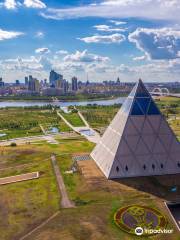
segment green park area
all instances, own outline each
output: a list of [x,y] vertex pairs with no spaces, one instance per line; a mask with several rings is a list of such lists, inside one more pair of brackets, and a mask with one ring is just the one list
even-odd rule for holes
[[[47,224],[43,226],[25,239],[42,240],[47,239],[58,240],[61,238],[65,240],[82,240],[86,239],[99,240],[112,240],[123,239],[127,240],[132,239],[131,236],[119,229],[115,224],[113,220],[114,213],[121,207],[131,204],[139,204],[148,206],[159,209],[169,220],[168,228],[172,228],[172,221],[168,218],[162,202],[158,199],[148,193],[141,191],[145,184],[149,188],[149,182],[153,185],[154,190],[158,183],[158,194],[161,193],[168,196],[169,187],[164,184],[160,183],[154,178],[150,178],[149,181],[141,179],[139,183],[131,180],[118,182],[114,181],[107,181],[102,175],[96,174],[97,169],[92,169],[86,164],[83,171],[78,171],[72,174],[67,174],[66,171],[70,170],[74,162],[72,157],[75,155],[90,153],[95,145],[79,136],[73,139],[59,139],[59,145],[51,145],[44,142],[34,145],[25,145],[13,147],[1,147],[0,164],[0,177],[9,176],[28,172],[39,171],[40,175],[39,179],[32,180],[6,185],[0,187],[0,232],[1,240],[7,240],[18,239],[39,225],[49,217],[58,211],[60,212]],[[75,204],[75,208],[67,209],[60,208],[60,196],[57,188],[55,176],[51,165],[50,156],[52,152],[56,154],[57,163],[62,174],[67,191],[70,198]],[[158,239],[173,240],[177,239],[178,233],[175,229],[174,234],[166,236],[161,235]],[[141,188],[139,190],[130,187],[132,182]],[[150,239],[157,239],[157,236],[155,236]],[[140,238],[133,236],[134,240]],[[144,237],[141,239],[149,239]]]
[[5,135],[0,137],[1,140],[6,139],[39,135],[43,135],[40,125],[46,130],[44,131],[50,131],[52,127],[56,127],[59,131],[63,132],[70,131],[69,127],[65,124],[57,114],[55,110],[54,111],[47,107],[48,108],[39,108],[31,107],[29,108],[6,108],[0,109],[0,135],[3,134],[7,134]]
[[[12,146],[0,146],[0,178],[15,175],[38,171],[41,176],[37,179],[0,186],[0,240],[18,240],[27,233],[31,231],[57,212],[57,214],[53,219],[30,235],[24,240],[57,240],[61,239],[68,240],[116,240],[120,239],[127,240],[138,240],[139,237],[129,235],[116,226],[114,222],[114,215],[119,208],[129,205],[136,204],[152,207],[160,211],[168,221],[167,229],[174,229],[173,234],[161,234],[148,237],[141,237],[141,239],[164,240],[179,240],[179,233],[168,214],[163,201],[164,199],[169,201],[175,198],[176,194],[180,194],[180,181],[179,177],[173,178],[174,176],[150,177],[132,178],[115,181],[107,180],[100,172],[92,160],[75,162],[73,157],[79,155],[86,155],[91,152],[95,145],[78,135],[64,139],[61,135],[56,135],[55,138],[59,144],[50,144],[45,141],[22,145]],[[56,113],[50,109],[16,109],[0,109],[0,121],[2,130],[8,129],[17,136],[21,136],[34,127],[38,127],[41,123],[46,129],[50,126],[57,126],[62,130],[64,125],[65,132],[70,130]],[[120,106],[88,106],[79,108],[92,127],[97,129],[106,127],[110,122],[118,110]],[[163,113],[167,118],[175,133],[180,136],[179,128],[180,106],[180,100],[168,98],[164,97],[156,100]],[[57,164],[62,174],[66,189],[69,197],[75,204],[75,208],[67,209],[63,209],[60,204],[61,196],[59,193],[55,176],[50,159],[52,153],[56,155]],[[65,118],[74,125],[80,124],[79,115],[76,112],[68,114],[64,114]],[[9,125],[2,124],[14,123],[24,125],[22,130],[23,134],[21,135],[18,127],[10,128]],[[177,185],[177,193],[171,193],[171,187]],[[77,172],[70,173],[72,166],[76,166]],[[42,134],[41,130],[37,130],[37,134]],[[171,105],[171,109],[167,107]]]
[[72,125],[75,127],[85,126],[84,125],[84,123],[78,114],[77,111],[73,111],[68,113],[61,112],[62,116]]
[[105,106],[93,105],[88,105],[86,106],[79,106],[78,108],[81,112],[90,125],[94,128],[99,128],[108,126],[111,121],[120,108],[120,105]]

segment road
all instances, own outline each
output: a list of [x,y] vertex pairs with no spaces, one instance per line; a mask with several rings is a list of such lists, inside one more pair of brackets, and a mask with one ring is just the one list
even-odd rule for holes
[[55,174],[57,182],[58,188],[60,193],[61,199],[61,207],[64,208],[71,208],[75,207],[74,203],[68,198],[68,196],[62,176],[58,166],[57,163],[55,155],[52,155],[51,158],[52,164]]

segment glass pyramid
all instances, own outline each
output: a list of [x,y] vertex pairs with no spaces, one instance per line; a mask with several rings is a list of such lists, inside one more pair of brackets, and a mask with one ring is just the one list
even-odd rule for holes
[[99,142],[94,149],[91,154],[92,157],[105,176],[110,179],[128,177],[130,177],[160,175],[180,173],[180,144],[165,119],[161,114],[148,91],[140,79],[112,121]]
[[146,88],[143,83],[141,79],[140,79],[133,89],[128,98],[130,97],[133,98],[133,102],[131,108],[130,115],[160,115],[160,112],[158,108],[154,102],[151,96]]

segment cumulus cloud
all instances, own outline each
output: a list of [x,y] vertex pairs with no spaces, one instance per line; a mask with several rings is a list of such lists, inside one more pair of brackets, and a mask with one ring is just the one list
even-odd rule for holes
[[41,9],[46,8],[46,4],[43,2],[39,0],[24,0],[24,5],[28,8],[37,8]]
[[44,54],[50,53],[50,50],[48,48],[42,47],[43,48],[39,48],[35,50],[35,53]]
[[128,29],[124,28],[114,28],[108,25],[95,25],[94,28],[99,31],[106,32],[124,32]]
[[107,44],[114,43],[120,43],[124,41],[126,40],[124,39],[126,39],[124,35],[117,33],[116,34],[108,35],[96,35],[88,37],[81,38],[77,38],[80,40],[85,42],[86,43],[103,43]]
[[94,4],[86,4],[86,5],[64,8],[47,8],[47,11],[41,12],[41,16],[48,19],[54,19],[58,20],[65,19],[69,19],[87,17],[91,17],[118,18],[123,18],[136,17],[150,19],[156,19],[175,20],[180,19],[179,11],[180,7],[179,0],[172,0],[174,1],[166,0],[111,0],[113,1],[108,0],[104,0]]
[[9,39],[15,38],[24,34],[25,33],[13,31],[7,31],[0,29],[0,41],[1,41]]
[[174,59],[179,57],[180,47],[180,30],[175,30],[171,28],[152,29],[142,28],[138,28],[128,36],[129,41],[135,43],[137,48],[144,52],[148,57],[150,59]]
[[18,70],[22,71],[35,70],[42,70],[42,65],[40,64],[38,59],[33,56],[32,56],[28,58],[20,58],[20,57],[12,59],[6,59],[2,61],[1,60],[1,65],[3,68],[3,70]]
[[95,62],[106,62],[110,60],[108,57],[105,57],[98,55],[90,53],[86,50],[85,50],[81,52],[79,51],[77,51],[73,54],[66,55],[64,58],[64,61],[75,62],[82,62],[86,63]]
[[17,5],[16,1],[14,0],[5,0],[4,3],[4,7],[8,9],[16,9]]

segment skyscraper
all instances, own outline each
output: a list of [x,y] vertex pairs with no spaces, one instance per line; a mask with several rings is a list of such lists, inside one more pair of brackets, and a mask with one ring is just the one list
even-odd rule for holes
[[28,85],[28,90],[34,92],[39,92],[40,88],[40,84],[38,80],[34,78],[30,78]]
[[4,83],[2,77],[0,79],[0,87],[3,87],[4,85]]
[[72,91],[77,91],[78,89],[78,82],[77,77],[73,76],[75,77],[72,77]]
[[27,75],[25,78],[25,85],[28,86],[28,82],[29,82]]
[[49,82],[51,87],[55,87],[56,85],[56,81],[59,80],[63,80],[63,75],[59,74],[53,70],[50,71]]

